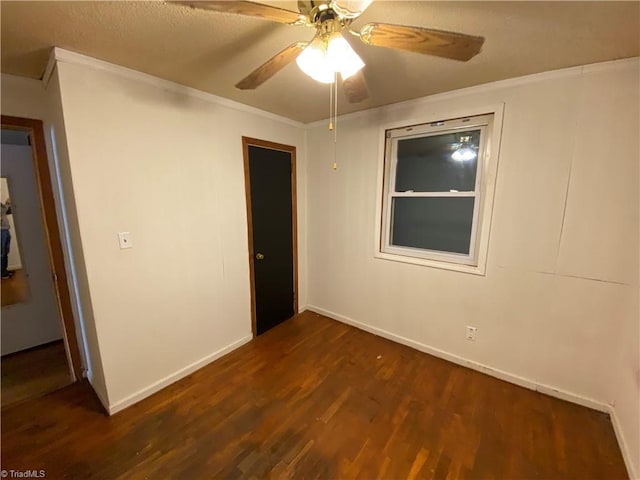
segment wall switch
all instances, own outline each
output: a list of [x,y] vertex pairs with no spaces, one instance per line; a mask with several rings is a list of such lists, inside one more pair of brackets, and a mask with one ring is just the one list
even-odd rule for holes
[[118,233],[119,245],[120,249],[123,249],[132,248],[132,243],[131,236],[130,232],[120,232]]
[[477,328],[472,326],[467,326],[466,329],[466,339],[470,340],[471,341],[475,341],[476,337]]

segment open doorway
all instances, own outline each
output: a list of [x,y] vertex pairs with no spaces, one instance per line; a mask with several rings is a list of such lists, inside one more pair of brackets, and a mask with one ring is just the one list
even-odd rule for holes
[[2,408],[45,394],[69,384],[81,377],[81,364],[66,275],[50,177],[42,121],[2,116],[2,166],[0,177],[0,198],[2,205],[2,275],[1,294],[2,304],[1,329]]

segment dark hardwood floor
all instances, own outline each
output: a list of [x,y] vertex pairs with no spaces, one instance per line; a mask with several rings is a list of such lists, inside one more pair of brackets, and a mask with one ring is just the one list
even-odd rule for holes
[[72,383],[63,340],[50,343],[7,355],[0,358],[1,380],[0,387],[2,408],[54,391]]
[[87,384],[78,384],[2,411],[2,469],[46,469],[47,478],[87,479],[328,478],[398,479],[415,478],[454,479],[621,479],[627,477],[610,421],[607,415],[524,389],[394,343],[307,311],[284,323],[241,348],[145,400],[113,416],[107,417]]
[[22,303],[27,301],[29,297],[28,280],[23,269],[13,270],[13,277],[1,280],[1,287],[0,302],[2,307],[19,303]]

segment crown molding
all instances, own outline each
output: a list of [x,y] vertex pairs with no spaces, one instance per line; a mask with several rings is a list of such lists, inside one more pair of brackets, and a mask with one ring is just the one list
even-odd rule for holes
[[288,118],[209,93],[171,81],[125,67],[57,47],[53,47],[50,54],[48,63],[42,79],[45,89],[57,64],[62,63],[81,65],[108,72],[130,79],[138,81],[166,90],[182,94],[239,111],[256,115],[299,128],[304,128],[305,124]]
[[589,73],[603,71],[608,71],[634,67],[640,67],[640,57],[633,57],[629,58],[609,61],[583,65],[582,67],[582,73]]
[[44,88],[46,89],[48,85],[55,68],[56,62],[55,51],[57,47],[53,47],[50,51],[48,61],[42,76],[41,81]]
[[[537,73],[464,88],[409,100],[342,115],[337,118],[341,121],[351,120],[377,112],[387,112],[409,107],[413,107],[453,99],[474,94],[482,93],[560,78],[576,77],[588,73],[613,70],[640,66],[640,57],[631,58],[597,63]],[[322,119],[303,125],[308,129],[327,124],[328,119]]]
[[[323,119],[307,123],[296,121],[289,118],[246,105],[239,102],[189,87],[125,67],[57,47],[53,47],[42,80],[44,86],[46,87],[55,68],[56,63],[60,62],[83,65],[117,74],[127,78],[137,80],[164,89],[195,97],[208,102],[256,115],[299,128],[310,129],[326,123],[328,119]],[[640,56],[626,59],[616,60],[566,68],[512,78],[418,98],[342,115],[337,117],[342,121],[355,119],[376,112],[389,111],[447,100],[469,95],[487,92],[554,79],[579,76],[588,73],[624,68],[632,66],[640,66]]]

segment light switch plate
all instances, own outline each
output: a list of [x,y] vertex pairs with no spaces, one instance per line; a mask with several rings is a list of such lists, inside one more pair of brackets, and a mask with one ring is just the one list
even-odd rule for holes
[[119,245],[120,249],[125,249],[132,248],[132,241],[130,232],[119,232],[118,235]]

